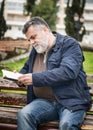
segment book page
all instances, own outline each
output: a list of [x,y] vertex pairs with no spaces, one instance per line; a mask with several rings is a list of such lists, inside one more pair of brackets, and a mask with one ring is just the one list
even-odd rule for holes
[[18,80],[19,76],[23,75],[19,73],[17,73],[19,72],[15,73],[11,71],[6,70],[2,70],[3,76],[3,78],[11,80]]

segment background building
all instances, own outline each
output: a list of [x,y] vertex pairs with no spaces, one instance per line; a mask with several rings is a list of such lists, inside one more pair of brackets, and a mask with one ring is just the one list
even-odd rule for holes
[[[5,3],[5,7],[4,14],[6,21],[7,26],[8,24],[8,29],[6,33],[5,32],[5,37],[11,37],[16,39],[17,38],[22,38],[20,37],[24,38],[25,38],[25,37],[22,32],[22,28],[26,21],[27,21],[28,17],[23,14],[24,6],[24,5],[26,1],[27,0],[15,0],[17,1],[13,0],[6,0]],[[0,0],[0,4],[1,2],[3,0]]]
[[86,35],[84,37],[84,41],[89,43],[93,43],[93,0],[86,0],[87,2],[85,8],[84,15],[85,21],[85,25],[87,32],[86,30]]
[[[25,38],[25,37],[22,33],[22,28],[25,23],[28,19],[30,17],[25,16],[23,12],[24,12],[24,5],[26,1],[27,0],[6,0],[5,5],[5,11],[4,13],[7,25],[8,25],[8,29],[6,33],[5,32],[5,37],[19,38],[22,37],[20,38]],[[84,35],[83,40],[84,42],[89,43],[93,42],[93,37],[92,39],[93,35],[93,0],[86,0],[86,3],[84,13],[85,26],[86,30],[86,35]],[[56,27],[58,32],[60,32],[62,34],[66,34],[65,31],[64,19],[65,15],[65,11],[66,5],[68,0],[60,0],[59,2],[60,8],[58,14],[57,13],[58,18]],[[0,0],[0,4],[1,2],[3,0]]]

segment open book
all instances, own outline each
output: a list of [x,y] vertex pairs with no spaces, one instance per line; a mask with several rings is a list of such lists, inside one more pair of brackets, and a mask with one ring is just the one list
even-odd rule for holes
[[11,71],[5,70],[3,68],[2,72],[3,74],[3,78],[6,79],[14,81],[17,81],[19,76],[23,75],[19,73],[15,73]]

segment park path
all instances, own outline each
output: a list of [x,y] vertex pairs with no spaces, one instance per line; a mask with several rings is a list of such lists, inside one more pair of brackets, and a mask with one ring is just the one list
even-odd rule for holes
[[28,52],[23,54],[22,54],[11,58],[6,60],[3,60],[0,62],[1,64],[9,62],[15,62],[21,59],[26,58],[28,57],[30,52]]

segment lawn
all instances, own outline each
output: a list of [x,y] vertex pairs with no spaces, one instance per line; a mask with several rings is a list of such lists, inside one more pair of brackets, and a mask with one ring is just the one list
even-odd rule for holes
[[84,70],[85,70],[87,74],[93,74],[93,52],[83,52],[85,58],[84,65]]
[[[25,58],[26,59],[21,59],[20,61],[5,63],[7,64],[1,64],[1,66],[2,66],[6,69],[11,71],[15,70],[19,71],[22,67],[27,59]],[[0,76],[2,76],[1,68],[2,69],[1,67],[0,72]]]
[[[93,74],[93,52],[83,52],[85,58],[84,65],[84,70],[85,70],[87,74]],[[22,67],[27,59],[26,58],[24,59],[19,60],[21,61],[14,62],[3,64],[4,67],[5,65],[8,69],[9,70],[14,71],[12,70],[16,70],[19,71]],[[0,69],[0,76],[2,76],[2,73]]]

